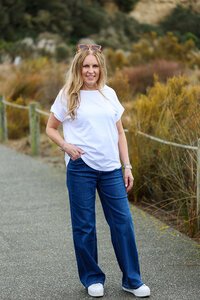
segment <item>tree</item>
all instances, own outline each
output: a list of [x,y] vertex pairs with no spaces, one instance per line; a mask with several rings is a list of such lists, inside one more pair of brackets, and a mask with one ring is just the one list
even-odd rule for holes
[[25,11],[26,6],[24,0],[1,0],[0,3],[0,27],[1,37],[5,39],[10,40],[16,39],[23,23],[22,22]]
[[134,5],[139,1],[137,0],[115,0],[114,2],[118,5],[119,9],[123,11],[124,12],[129,12],[133,9]]
[[97,33],[103,28],[106,27],[107,21],[108,16],[107,16],[105,11],[102,6],[99,5],[96,0],[92,5],[91,5],[90,1],[85,1],[80,0],[76,1],[70,1],[70,4],[68,4],[71,14],[71,23],[72,27],[71,38],[75,41],[83,37],[86,37],[92,34]]
[[181,6],[177,6],[171,14],[163,21],[160,24],[164,31],[170,31],[174,32],[178,35],[179,35],[180,39],[184,38],[184,36],[188,35],[189,37],[188,33],[192,33],[195,37],[193,35],[193,40],[195,40],[196,36],[199,40],[200,38],[199,23],[200,25],[200,14],[193,11],[192,8],[185,8]]

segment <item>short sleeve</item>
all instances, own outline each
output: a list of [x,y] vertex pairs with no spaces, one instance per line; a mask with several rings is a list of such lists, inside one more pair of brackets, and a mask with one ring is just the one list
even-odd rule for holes
[[124,108],[120,102],[115,92],[115,96],[116,100],[115,102],[117,111],[116,117],[116,121],[118,121],[121,117],[125,109]]
[[113,108],[115,112],[115,120],[116,122],[119,121],[124,111],[124,108],[120,102],[117,96],[117,95],[114,90],[110,88],[111,92],[112,92],[112,96],[110,98],[111,103]]
[[65,94],[63,89],[61,89],[56,98],[53,104],[50,109],[50,112],[52,112],[56,118],[57,119],[61,122],[63,122],[67,117],[67,102]]

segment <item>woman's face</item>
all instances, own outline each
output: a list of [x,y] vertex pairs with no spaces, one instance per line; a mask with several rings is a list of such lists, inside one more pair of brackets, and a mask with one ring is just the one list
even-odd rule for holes
[[88,54],[90,55],[87,55],[83,62],[82,69],[83,87],[81,88],[86,89],[96,89],[97,87],[97,82],[99,78],[100,72],[100,68],[98,62],[96,58],[93,54]]

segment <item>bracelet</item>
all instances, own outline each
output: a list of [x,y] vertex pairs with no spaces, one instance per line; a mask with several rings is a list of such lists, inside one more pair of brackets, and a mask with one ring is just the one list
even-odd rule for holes
[[130,164],[125,164],[123,165],[124,169],[132,169],[132,165]]
[[61,145],[60,147],[61,151],[64,151],[65,153],[64,147],[66,143],[65,140]]

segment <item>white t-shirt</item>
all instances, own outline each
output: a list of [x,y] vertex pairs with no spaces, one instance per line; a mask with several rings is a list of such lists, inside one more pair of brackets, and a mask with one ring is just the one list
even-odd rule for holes
[[[118,131],[115,123],[120,119],[124,109],[120,103],[114,90],[106,85],[101,89],[102,94],[97,90],[80,90],[80,105],[77,110],[77,117],[73,120],[67,113],[67,102],[66,95],[62,88],[60,91],[54,103],[51,107],[51,111],[58,120],[62,122],[63,128],[64,138],[66,142],[73,144],[81,148],[85,152],[81,157],[84,162],[93,169],[101,171],[110,171],[121,167],[118,145]],[[66,165],[68,164],[70,157],[65,153],[65,159]]]

